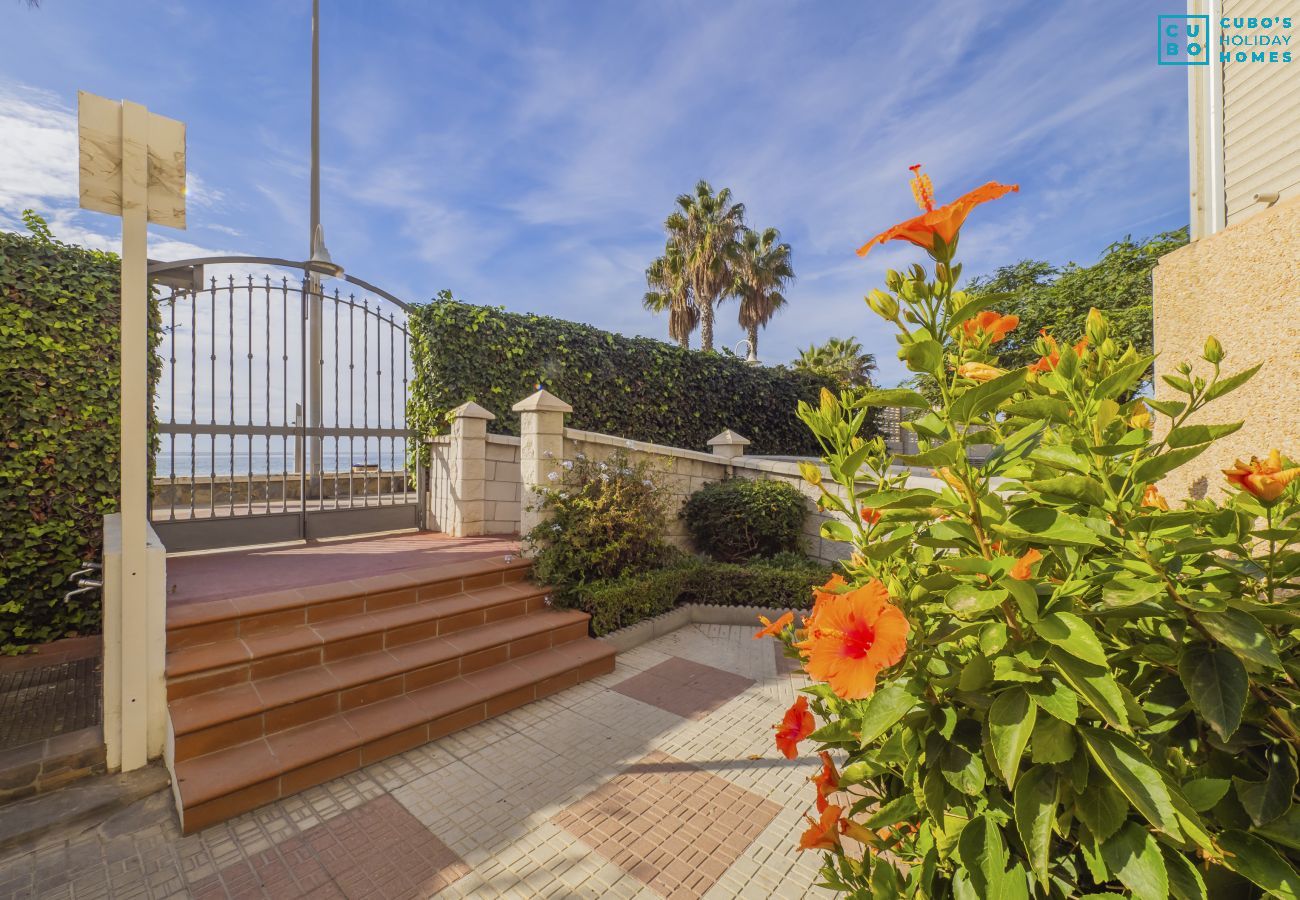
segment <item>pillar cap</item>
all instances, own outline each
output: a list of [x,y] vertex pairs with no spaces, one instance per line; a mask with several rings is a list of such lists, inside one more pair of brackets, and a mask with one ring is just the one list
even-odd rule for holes
[[726,429],[706,442],[709,447],[719,446],[749,446],[751,441],[730,429]]
[[448,419],[455,419],[460,418],[481,419],[491,421],[495,420],[496,416],[486,409],[473,401],[469,401],[455,408],[448,413]]
[[515,404],[511,410],[515,412],[551,412],[572,413],[572,407],[568,404],[544,389],[539,390]]

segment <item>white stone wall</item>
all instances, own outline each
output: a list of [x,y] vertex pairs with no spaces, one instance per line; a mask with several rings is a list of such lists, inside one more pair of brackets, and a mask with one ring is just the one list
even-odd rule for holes
[[506,534],[519,532],[521,509],[521,484],[520,439],[516,437],[488,434],[486,448],[485,529],[487,533]]

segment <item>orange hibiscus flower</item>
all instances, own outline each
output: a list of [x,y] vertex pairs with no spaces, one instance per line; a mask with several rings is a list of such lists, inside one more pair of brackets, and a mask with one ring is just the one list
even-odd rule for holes
[[879,580],[874,579],[867,584],[838,596],[831,602],[819,602],[809,623],[806,638],[795,645],[805,657],[807,674],[815,680],[826,682],[837,696],[846,699],[863,699],[874,693],[877,675],[881,670],[897,663],[905,653],[909,623],[901,611],[890,603],[887,590]]
[[914,196],[923,211],[921,215],[896,225],[874,237],[856,251],[858,256],[865,256],[873,246],[894,240],[905,240],[928,251],[933,251],[936,236],[949,245],[974,207],[1019,190],[1018,186],[989,182],[942,207],[935,208],[933,204],[933,191],[928,175],[920,174],[918,165],[910,167],[913,172],[912,184]]
[[774,621],[769,621],[767,617],[761,615],[757,617],[764,627],[753,635],[753,639],[759,639],[770,636],[779,636],[784,629],[793,622],[794,616],[792,612],[786,612],[779,617]]
[[864,505],[860,510],[860,514],[863,521],[868,525],[876,525],[881,519],[881,515],[880,511]]
[[1008,573],[1011,578],[1024,581],[1033,577],[1032,566],[1044,557],[1036,548],[1031,548],[1017,560]]
[[841,806],[829,805],[821,811],[820,820],[815,820],[810,816],[805,817],[810,825],[801,838],[798,846],[798,850],[836,850],[840,848],[839,822],[842,811]]
[[824,812],[829,804],[828,799],[830,795],[839,789],[839,776],[828,751],[820,751],[819,755],[822,760],[822,769],[811,779],[815,785],[817,791],[816,806],[819,812]]
[[981,335],[987,335],[990,344],[995,344],[1002,340],[1019,325],[1019,317],[1015,315],[1002,315],[992,310],[985,310],[962,323],[964,334],[967,339],[974,341],[978,341]]
[[1274,448],[1266,459],[1262,460],[1253,456],[1249,464],[1236,460],[1232,469],[1222,470],[1229,482],[1236,487],[1253,495],[1262,501],[1270,503],[1278,499],[1293,479],[1300,475],[1300,467],[1283,468],[1284,463],[1279,451]]
[[808,708],[807,698],[802,694],[787,711],[779,725],[773,726],[776,730],[776,746],[789,760],[798,756],[798,744],[815,730],[815,720]]
[[1162,496],[1157,488],[1154,484],[1146,485],[1142,499],[1141,504],[1144,507],[1157,509],[1163,511],[1169,511],[1170,507],[1166,499]]
[[[1048,353],[1029,367],[1029,371],[1037,373],[1045,373],[1053,370],[1059,365],[1060,353],[1056,339],[1044,329],[1039,332],[1048,346]],[[1076,355],[1081,355],[1088,346],[1088,340],[1085,336],[1073,346]]]

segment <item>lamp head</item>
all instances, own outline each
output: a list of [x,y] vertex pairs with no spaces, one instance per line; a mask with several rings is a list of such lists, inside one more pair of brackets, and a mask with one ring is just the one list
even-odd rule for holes
[[313,238],[311,256],[304,267],[314,273],[337,278],[342,277],[344,273],[344,267],[333,262],[325,245],[324,238],[323,226],[318,223]]

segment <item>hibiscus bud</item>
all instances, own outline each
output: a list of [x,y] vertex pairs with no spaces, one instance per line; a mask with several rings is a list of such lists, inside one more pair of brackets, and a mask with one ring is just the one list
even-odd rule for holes
[[820,467],[804,460],[798,463],[801,474],[805,481],[814,486],[820,485],[822,481],[822,473]]
[[820,402],[820,409],[823,414],[828,414],[834,411],[837,405],[837,400],[834,394],[828,389],[823,387],[820,392],[819,398]]
[[874,289],[866,296],[866,301],[873,312],[887,320],[896,318],[899,308],[898,304],[894,297],[878,289]]
[[937,263],[935,269],[936,279],[941,282],[948,282],[950,273],[947,265],[943,263]]
[[897,271],[892,269],[888,269],[885,276],[886,284],[891,291],[897,291],[901,286],[904,277]]
[[1222,361],[1225,354],[1222,346],[1218,339],[1212,335],[1207,338],[1205,343],[1203,356],[1206,361],[1216,365]]
[[1108,326],[1099,310],[1094,307],[1087,314],[1085,326],[1085,333],[1090,343],[1095,346],[1101,344],[1106,340],[1108,333]]

